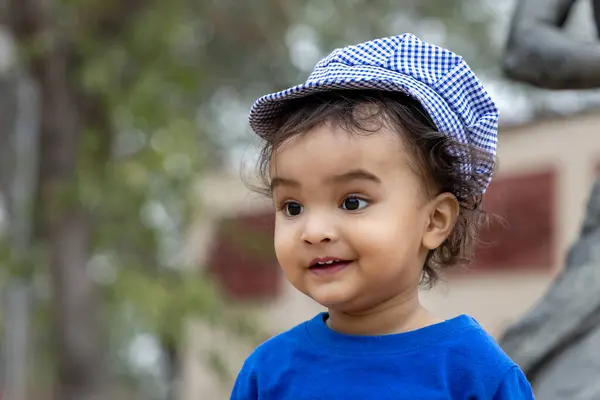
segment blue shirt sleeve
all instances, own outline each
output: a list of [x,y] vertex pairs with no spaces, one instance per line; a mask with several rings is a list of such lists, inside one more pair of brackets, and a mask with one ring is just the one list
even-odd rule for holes
[[258,391],[256,375],[254,368],[253,358],[251,355],[245,362],[236,379],[230,398],[230,400],[258,400]]
[[535,400],[531,387],[527,379],[519,367],[514,366],[507,372],[499,386],[492,400]]

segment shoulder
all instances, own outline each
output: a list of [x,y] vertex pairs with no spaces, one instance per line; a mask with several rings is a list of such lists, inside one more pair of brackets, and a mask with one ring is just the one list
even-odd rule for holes
[[259,345],[247,358],[244,364],[249,365],[257,366],[266,364],[271,365],[275,363],[279,363],[284,359],[291,357],[291,355],[296,353],[303,348],[307,346],[307,330],[306,326],[309,321],[305,321],[288,330],[273,336]]
[[463,316],[457,317],[464,321],[466,328],[461,330],[459,334],[455,335],[448,340],[446,344],[449,348],[454,356],[460,361],[464,361],[463,358],[470,360],[476,360],[479,366],[486,366],[503,372],[516,365],[505,352],[504,352],[495,339],[472,317],[464,314]]
[[306,327],[307,321],[287,331],[277,335],[267,340],[260,345],[247,357],[242,366],[235,381],[232,391],[230,399],[237,400],[242,400],[255,399],[259,397],[260,388],[266,387],[284,371],[293,367],[294,360],[297,354],[303,354],[302,347],[307,347],[306,332]]
[[525,376],[519,367],[503,350],[496,341],[474,318],[467,316],[462,316],[460,318],[467,319],[470,325],[469,329],[462,330],[459,335],[451,339],[445,344],[449,367],[454,371],[454,379],[465,388],[487,398],[496,400],[523,399],[533,399],[530,386]]

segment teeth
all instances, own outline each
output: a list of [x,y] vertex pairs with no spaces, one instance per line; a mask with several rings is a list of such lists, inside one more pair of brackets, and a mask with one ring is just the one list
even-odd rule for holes
[[317,264],[322,265],[329,265],[335,262],[331,260],[330,261],[322,262],[317,262]]

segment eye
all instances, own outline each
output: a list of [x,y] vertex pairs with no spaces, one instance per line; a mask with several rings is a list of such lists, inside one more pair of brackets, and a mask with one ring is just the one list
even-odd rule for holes
[[343,210],[354,211],[361,210],[369,205],[369,203],[365,200],[356,196],[348,196],[343,202],[341,206]]
[[289,202],[284,205],[283,209],[286,215],[291,216],[296,216],[300,214],[303,210],[303,206],[300,204],[296,202]]

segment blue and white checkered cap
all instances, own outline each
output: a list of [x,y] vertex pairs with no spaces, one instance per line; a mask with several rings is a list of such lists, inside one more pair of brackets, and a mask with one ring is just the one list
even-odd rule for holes
[[[446,49],[424,42],[414,35],[407,33],[400,35],[374,40],[335,50],[318,62],[306,82],[282,91],[260,97],[252,106],[249,116],[250,126],[260,136],[266,136],[274,129],[273,124],[285,100],[302,97],[315,93],[338,89],[375,89],[385,91],[400,91],[420,102],[432,119],[439,131],[452,137],[460,143],[473,145],[492,155],[496,156],[498,121],[499,115],[497,107],[481,83],[462,57]],[[491,178],[492,162],[482,162],[477,165],[464,165],[468,170]],[[485,192],[489,179],[482,183],[481,192]]]

